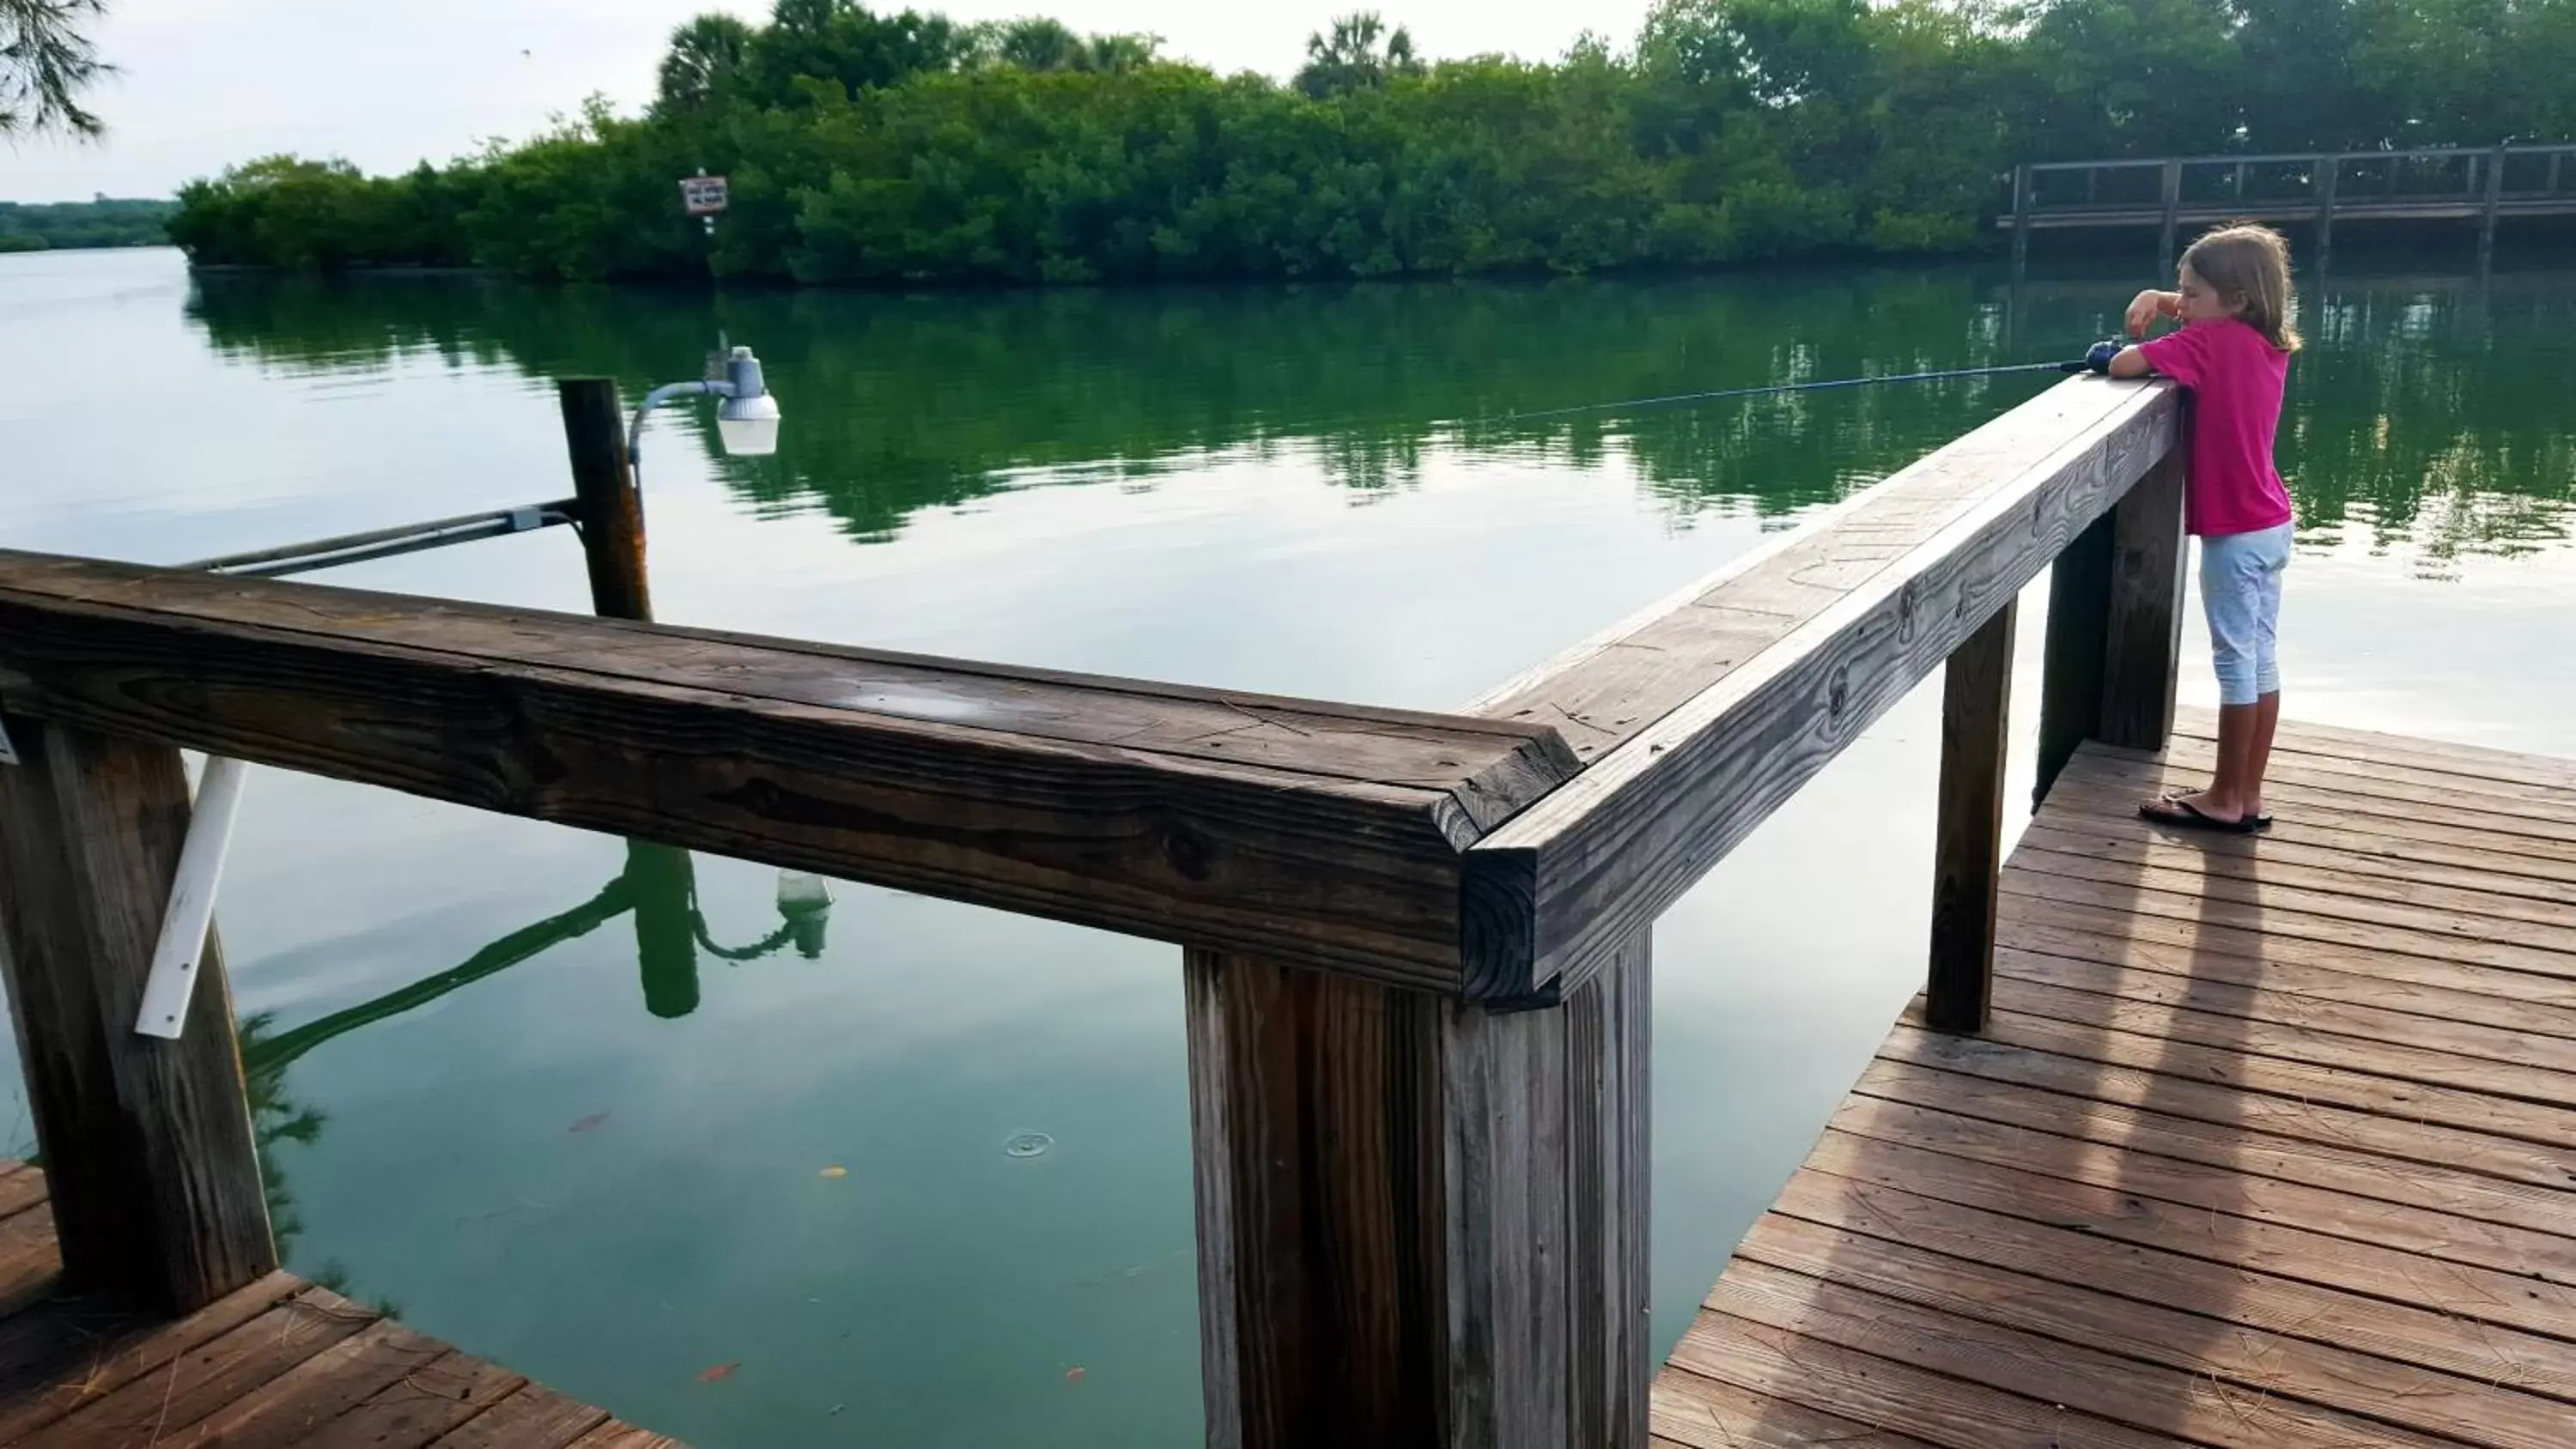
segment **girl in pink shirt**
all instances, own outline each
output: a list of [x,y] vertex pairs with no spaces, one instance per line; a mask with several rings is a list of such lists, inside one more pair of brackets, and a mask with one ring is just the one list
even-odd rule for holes
[[2293,510],[2272,456],[2289,361],[2301,343],[2289,322],[2293,301],[2287,244],[2275,230],[2241,225],[2211,231],[2188,248],[2180,261],[2178,292],[2144,291],[2130,304],[2126,321],[2131,336],[2142,337],[2159,318],[2179,318],[2181,329],[2120,351],[2108,366],[2112,377],[2167,376],[2192,394],[2185,492],[2186,530],[2201,539],[2201,585],[2221,697],[2216,768],[2207,789],[2174,793],[2141,805],[2141,814],[2163,824],[2243,833],[2270,826],[2261,808],[2262,786],[2278,718],[2280,689],[2275,650],[2283,571],[2290,557]]

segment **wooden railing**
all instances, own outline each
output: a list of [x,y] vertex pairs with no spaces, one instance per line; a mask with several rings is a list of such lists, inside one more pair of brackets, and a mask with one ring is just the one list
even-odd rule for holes
[[[1947,662],[1930,1012],[1953,1031],[1983,1023],[2001,839],[2006,705],[2017,593],[2054,562],[2041,739],[2044,778],[2088,735],[2152,748],[2170,728],[2182,555],[2177,400],[2166,388],[2081,378],[1993,420],[1796,533],[1449,716],[1304,701],[29,554],[0,552],[0,710],[21,761],[0,771],[0,935],[68,1272],[180,1307],[206,1302],[273,1265],[220,960],[211,949],[183,1040],[138,1038],[132,1014],[188,811],[181,747],[1180,943],[1184,949],[1208,1434],[1213,1445],[1643,1445],[1652,1351],[1647,1314],[1649,943],[1655,918],[1907,691]],[[596,541],[631,480],[616,457],[585,486]]]
[[2576,144],[2230,155],[2040,163],[2015,169],[2009,211],[1997,221],[2013,235],[2016,261],[2024,257],[2031,232],[2051,228],[2159,225],[2164,256],[2173,256],[2179,226],[2237,219],[2312,223],[2317,250],[2329,249],[2336,220],[2477,220],[2481,260],[2491,260],[2498,223],[2505,216],[2576,215]]

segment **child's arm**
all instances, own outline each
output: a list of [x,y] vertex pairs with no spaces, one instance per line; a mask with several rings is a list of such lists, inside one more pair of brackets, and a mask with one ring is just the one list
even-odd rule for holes
[[2133,345],[2122,349],[2112,359],[2108,368],[2108,376],[2117,379],[2134,379],[2150,376],[2153,370],[2142,348]]
[[2181,300],[2179,292],[2149,290],[2138,293],[2126,311],[2126,330],[2132,338],[2142,338],[2158,319],[2179,317]]

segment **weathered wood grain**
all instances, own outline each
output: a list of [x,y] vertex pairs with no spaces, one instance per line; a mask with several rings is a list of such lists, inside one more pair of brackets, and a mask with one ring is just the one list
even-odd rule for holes
[[1627,1449],[1645,1443],[1648,964],[1643,941],[1555,1010],[1499,1014],[1466,1002],[1239,957],[1192,951],[1185,963],[1199,1228],[1203,1370],[1212,1445],[1588,1444]]
[[534,1384],[528,1384],[434,1441],[430,1449],[563,1449],[607,1421],[606,1413]]
[[19,555],[0,555],[0,702],[33,715],[548,820],[885,884],[1151,937],[1214,946],[1256,943],[1274,956],[1442,988],[1458,982],[1459,849],[1481,829],[1570,772],[1572,759],[1552,732],[1527,726],[1010,671],[701,637],[643,626]]
[[2050,594],[2043,647],[2041,696],[2037,732],[2037,763],[2032,800],[2034,810],[2047,800],[2065,767],[2081,746],[2099,733],[2117,527],[2116,509],[2081,530],[2050,568]]
[[1926,1015],[1938,1030],[1972,1032],[1982,1028],[1987,1011],[1995,945],[1997,882],[2003,860],[2003,806],[2017,603],[2009,601],[1948,660],[1945,670]]
[[[1712,1294],[1656,1385],[1657,1423],[1762,1424],[1768,1408],[1897,1431],[1943,1445],[2464,1445],[2551,1449],[2576,1437],[2576,976],[2562,864],[2542,850],[2568,791],[2554,762],[2291,728],[2291,783],[2271,792],[2279,825],[2264,839],[2170,837],[2134,817],[2136,791],[2169,775],[2168,762],[2093,743],[2073,756],[2003,875],[1989,1024],[1977,1037],[1930,1030],[1927,1000],[1910,1009]],[[1693,1422],[1682,1410],[1713,1379],[1754,1401]],[[2428,825],[2405,807],[2448,781],[2458,806]],[[2207,752],[2181,714],[2173,755]]]
[[2176,446],[2121,498],[2114,511],[2110,593],[2102,649],[2102,701],[2094,736],[2110,744],[2141,749],[2163,748],[2175,721],[2186,552],[2183,533],[2186,450]]
[[7,726],[21,763],[0,769],[0,969],[4,973],[66,1276],[77,1286],[117,1290],[157,1306],[188,1311],[219,1299],[277,1267],[235,1042],[230,994],[217,945],[209,939],[181,1040],[141,1037],[133,1029],[191,807],[177,750],[32,719],[11,719]]
[[[1794,615],[1757,653],[1731,663],[1734,644],[1672,640],[1668,653],[1697,662],[1660,673],[1694,691],[1667,709],[1662,691],[1556,708],[1624,732],[1581,773],[1470,847],[1463,920],[1469,994],[1510,1000],[1572,985],[1618,941],[1641,929],[1982,624],[2174,445],[2176,404],[2169,390],[2077,383],[2049,393],[2072,412],[2016,410],[2021,430],[2045,422],[2057,431],[1974,463],[1987,471],[1961,508],[1927,521],[1930,530],[1886,560],[1836,575],[1833,599],[1815,612]],[[1795,572],[1764,569],[1732,579],[1690,607],[1717,618],[1732,600],[1813,590]],[[1614,665],[1585,661],[1544,693],[1569,698]],[[1934,473],[1971,466],[1967,439],[1918,466]],[[1509,718],[1538,718],[1550,706],[1537,697],[1495,706]],[[1901,495],[1905,474],[1883,486]]]
[[626,423],[615,380],[603,378],[567,378],[558,381],[559,402],[579,512],[579,529],[595,613],[605,617],[648,622],[652,618],[643,502],[628,454]]

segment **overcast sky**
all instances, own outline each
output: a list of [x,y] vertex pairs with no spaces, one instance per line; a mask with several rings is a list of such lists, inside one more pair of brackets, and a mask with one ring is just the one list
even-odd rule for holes
[[[524,137],[595,91],[631,110],[648,97],[662,42],[673,25],[709,7],[765,15],[767,2],[719,4],[703,0],[449,0],[429,5],[368,0],[114,0],[98,38],[104,56],[123,70],[91,98],[112,129],[103,144],[0,143],[0,199],[28,201],[159,195],[232,162],[281,151],[345,156],[373,172],[404,168],[421,159],[445,160],[494,135]],[[1254,69],[1281,76],[1296,68],[1306,34],[1364,0],[1222,3],[1205,0],[959,0],[939,7],[966,21],[1046,12],[1084,31],[1146,31],[1166,37],[1166,51],[1227,71]],[[1643,14],[1644,0],[1579,7],[1514,0],[1379,0],[1388,20],[1409,25],[1422,52],[1436,58],[1499,50],[1535,58],[1558,56],[1587,24],[1626,42]]]

